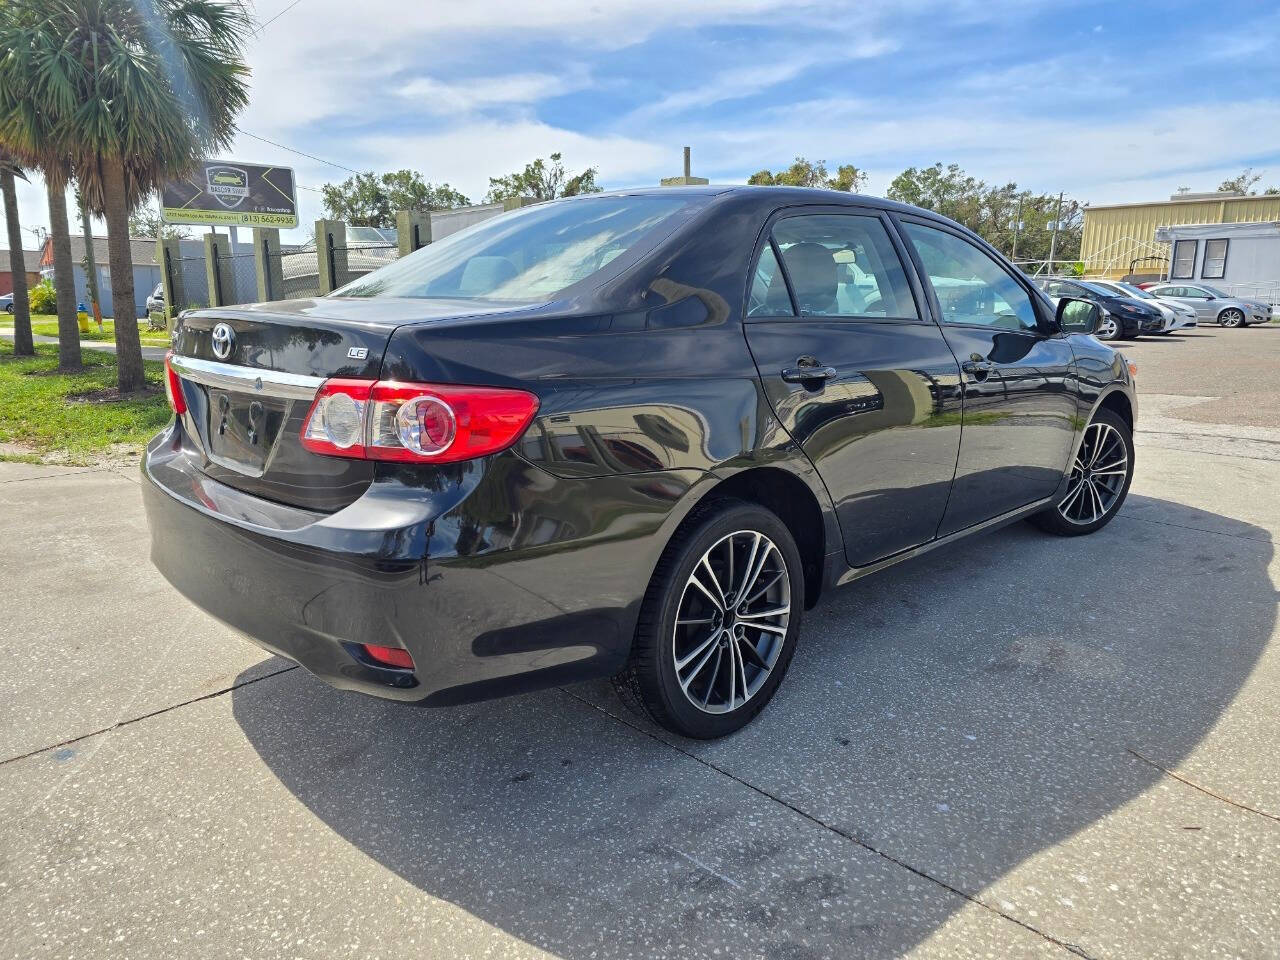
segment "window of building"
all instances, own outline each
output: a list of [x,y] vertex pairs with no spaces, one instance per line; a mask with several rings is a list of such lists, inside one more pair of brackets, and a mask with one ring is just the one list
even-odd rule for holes
[[1174,244],[1172,269],[1170,275],[1171,279],[1188,279],[1194,277],[1194,270],[1197,248],[1197,240],[1177,240]]
[[1220,279],[1224,277],[1228,246],[1228,239],[1211,239],[1206,241],[1206,245],[1202,267],[1201,278],[1210,279]]

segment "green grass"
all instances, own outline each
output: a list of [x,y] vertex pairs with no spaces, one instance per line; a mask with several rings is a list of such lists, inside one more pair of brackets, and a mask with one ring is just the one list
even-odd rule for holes
[[77,395],[110,390],[115,387],[116,371],[114,355],[88,350],[83,353],[84,371],[72,374],[57,374],[57,349],[55,345],[37,344],[35,357],[15,358],[7,345],[0,349],[0,442],[18,446],[4,455],[7,459],[54,458],[77,463],[90,463],[99,455],[117,450],[120,445],[140,447],[166,424],[171,415],[163,390],[163,364],[144,360],[148,391],[122,399],[88,401],[76,399]]
[[[56,316],[41,314],[32,315],[32,330],[34,335],[54,337],[59,336]],[[97,326],[91,318],[88,331],[80,334],[81,340],[114,342],[114,324],[112,319],[104,319],[101,333]],[[140,339],[143,346],[167,346],[169,342],[168,335],[162,331],[150,331],[147,327],[146,317],[138,319]],[[0,328],[13,328],[13,318],[9,315],[0,313]]]

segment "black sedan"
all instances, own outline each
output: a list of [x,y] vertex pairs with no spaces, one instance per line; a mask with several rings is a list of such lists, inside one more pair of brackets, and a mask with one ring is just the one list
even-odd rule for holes
[[155,564],[185,596],[268,649],[295,660],[333,685],[405,702],[447,704],[610,675],[624,698],[675,732],[702,738],[724,735],[750,720],[773,696],[795,651],[802,612],[829,589],[946,543],[1026,516],[1056,535],[1089,534],[1111,521],[1127,495],[1134,464],[1135,387],[1124,358],[1092,337],[1099,311],[1081,300],[1050,301],[996,251],[959,225],[919,209],[858,196],[798,188],[712,187],[596,195],[526,207],[437,242],[322,299],[195,311],[179,319],[166,375],[175,420],[149,444],[141,469]]
[[1168,321],[1156,307],[1137,298],[1121,295],[1106,287],[1073,278],[1046,277],[1038,280],[1040,287],[1054,300],[1064,297],[1086,300],[1097,305],[1101,311],[1097,334],[1101,340],[1132,339],[1144,333],[1166,332]]

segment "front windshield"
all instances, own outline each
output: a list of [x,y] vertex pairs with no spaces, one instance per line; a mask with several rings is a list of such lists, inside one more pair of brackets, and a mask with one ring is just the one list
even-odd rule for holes
[[706,203],[706,197],[675,193],[590,197],[527,207],[492,219],[435,242],[334,292],[333,296],[475,299],[528,302],[549,300],[564,289],[595,274],[631,250],[643,250],[673,230],[684,214]]

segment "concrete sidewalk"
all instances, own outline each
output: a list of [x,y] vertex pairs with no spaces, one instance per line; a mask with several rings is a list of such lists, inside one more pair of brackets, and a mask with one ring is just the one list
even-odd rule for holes
[[1097,536],[1058,540],[1022,524],[931,554],[836,592],[809,615],[789,678],[766,714],[736,736],[714,743],[684,742],[635,719],[601,683],[452,709],[414,710],[334,690],[242,640],[183,601],[152,571],[134,471],[0,464],[0,521],[9,536],[3,559],[0,761],[0,956],[23,957],[767,957],[1264,957],[1280,950],[1280,636],[1277,609],[1280,455],[1261,437],[1166,431],[1139,434],[1139,474],[1121,517]]
[[[115,342],[105,341],[82,340],[80,343],[83,350],[96,350],[114,354],[116,350]],[[144,359],[150,360],[163,361],[168,348],[143,345],[141,351]],[[57,344],[59,338],[40,335],[33,335],[34,343]],[[14,335],[11,328],[0,330],[0,336],[11,341]]]

